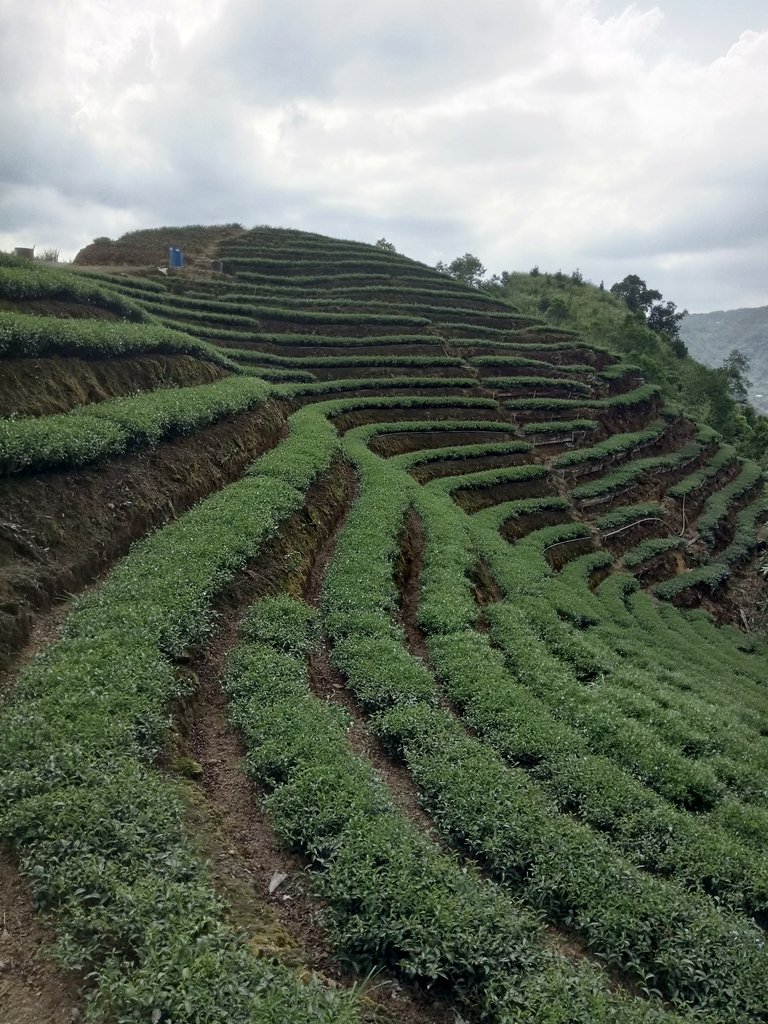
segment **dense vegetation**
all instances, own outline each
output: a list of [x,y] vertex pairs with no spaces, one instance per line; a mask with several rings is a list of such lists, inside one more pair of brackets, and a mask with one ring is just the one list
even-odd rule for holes
[[[228,271],[66,273],[10,266],[0,285],[12,310],[0,316],[0,366],[42,381],[93,366],[115,375],[109,398],[73,402],[69,411],[0,419],[0,483],[10,511],[0,566],[8,654],[23,648],[29,622],[59,595],[85,588],[97,567],[110,570],[69,609],[62,631],[16,673],[0,724],[0,836],[57,932],[57,960],[81,978],[89,1019],[108,1022],[401,1021],[461,1018],[473,1024],[753,1024],[768,1021],[768,856],[767,643],[744,629],[760,594],[754,567],[767,511],[761,466],[743,457],[751,422],[726,391],[722,423],[691,418],[694,363],[602,291],[561,275],[508,275],[493,294],[478,290],[478,267],[459,261],[467,282],[405,259],[387,243],[370,246],[296,231],[228,226],[211,253]],[[144,385],[143,362],[157,358],[201,376],[177,387]],[[68,309],[118,309],[133,321],[61,319],[54,288],[68,288]],[[254,913],[280,921],[288,940],[264,944],[251,932]],[[287,850],[305,889],[286,872],[253,881]],[[173,237],[164,229],[124,241],[129,255]],[[126,264],[119,239],[87,256]],[[571,305],[555,326],[539,319],[558,299]],[[240,896],[227,888],[237,860],[247,863]],[[94,551],[100,504],[113,528]],[[384,996],[370,992],[369,973],[383,972]],[[141,479],[141,517],[134,516],[133,477]]]
[[[715,358],[703,342],[691,344],[689,356],[683,343],[694,337],[692,325],[697,316],[684,317],[679,325],[679,338],[654,329],[640,310],[632,311],[621,297],[610,290],[586,281],[578,271],[572,274],[539,272],[535,267],[531,273],[504,273],[498,280],[483,285],[490,293],[514,304],[521,312],[541,316],[562,327],[575,331],[587,341],[623,355],[639,366],[648,380],[661,386],[667,399],[678,404],[685,415],[711,425],[746,456],[765,463],[768,446],[768,419],[742,400],[761,388],[763,355],[755,345],[742,346],[735,337]],[[733,348],[746,355],[747,365],[722,365]],[[754,385],[745,390],[745,381],[752,379]],[[754,407],[762,413],[762,406],[756,402]]]

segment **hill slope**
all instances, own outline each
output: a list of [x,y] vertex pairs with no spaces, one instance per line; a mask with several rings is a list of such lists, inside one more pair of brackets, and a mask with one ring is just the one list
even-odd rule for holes
[[[730,344],[718,361],[699,360],[694,350],[686,356],[684,348],[648,328],[642,316],[632,315],[624,303],[609,292],[584,280],[576,270],[573,275],[541,273],[535,268],[532,272],[503,274],[501,284],[488,284],[488,292],[516,305],[524,312],[547,317],[563,327],[577,331],[584,339],[628,358],[640,366],[647,380],[660,386],[666,399],[677,404],[686,415],[714,428],[743,455],[767,464],[768,421],[758,413],[760,399],[753,408],[734,397],[731,379],[725,371],[715,368],[734,346]],[[766,357],[757,344],[750,353],[758,370],[751,375],[757,380]]]
[[749,398],[755,408],[764,413],[768,412],[768,307],[758,307],[689,315],[681,323],[681,335],[695,358],[710,366],[719,366],[735,347],[749,359],[751,387],[749,391]]
[[[50,273],[9,262],[0,275],[0,292],[15,309],[0,314],[0,358],[22,380],[33,359],[42,397],[35,409],[8,407],[0,424],[2,625],[10,690],[0,722],[0,834],[40,907],[49,908],[74,985],[96,1020],[207,1022],[355,1021],[539,1023],[708,1021],[729,1024],[767,1020],[768,742],[765,644],[737,629],[766,510],[761,472],[710,429],[683,416],[633,362],[392,252],[303,232],[258,228],[217,243],[225,274]],[[142,359],[174,358],[205,380],[144,376]],[[87,370],[110,382],[108,395],[73,387]],[[70,317],[76,308],[121,311],[117,321]],[[83,590],[82,599],[47,617],[52,600]],[[5,987],[21,1002],[24,980],[11,975]],[[65,302],[67,321],[37,306]],[[52,383],[62,375],[74,385],[59,395]],[[362,981],[380,970],[380,988]]]

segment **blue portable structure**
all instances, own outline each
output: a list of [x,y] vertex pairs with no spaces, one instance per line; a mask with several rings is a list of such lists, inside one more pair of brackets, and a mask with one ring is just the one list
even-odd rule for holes
[[169,267],[174,268],[183,268],[184,264],[184,257],[181,249],[176,247],[169,247]]

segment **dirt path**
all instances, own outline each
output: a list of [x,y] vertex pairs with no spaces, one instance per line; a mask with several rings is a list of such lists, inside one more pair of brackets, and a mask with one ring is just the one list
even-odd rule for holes
[[52,961],[48,952],[53,936],[34,910],[31,895],[6,851],[0,848],[0,1024],[69,1024],[82,1018],[82,1003],[79,997],[79,980],[63,971]]

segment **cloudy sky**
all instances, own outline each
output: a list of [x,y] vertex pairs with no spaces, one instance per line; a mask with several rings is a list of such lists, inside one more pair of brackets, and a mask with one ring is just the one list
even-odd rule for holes
[[71,255],[94,237],[165,224],[232,222],[296,227],[371,242],[384,235],[403,253],[431,264],[471,250],[492,270],[578,269],[606,286],[634,272],[691,312],[768,303],[768,3],[762,0],[663,0],[655,4],[599,0],[367,0],[0,0],[0,248],[33,243]]

